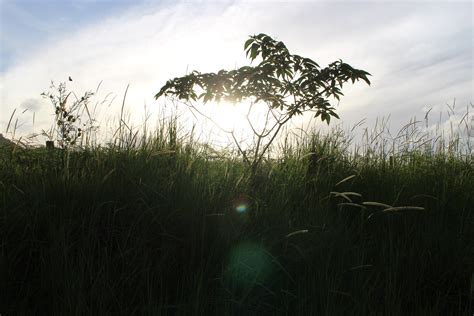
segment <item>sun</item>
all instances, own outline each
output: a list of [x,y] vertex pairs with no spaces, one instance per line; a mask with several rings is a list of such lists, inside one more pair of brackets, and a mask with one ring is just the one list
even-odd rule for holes
[[[250,147],[255,139],[255,133],[260,133],[264,130],[266,120],[271,121],[272,117],[267,115],[268,108],[265,104],[245,102],[233,103],[225,101],[219,102],[211,102],[194,106],[190,109],[195,119],[199,121],[199,126],[200,132],[204,135],[210,135],[210,141],[215,144],[226,145],[232,145],[237,140],[242,149]],[[267,127],[270,123],[272,122],[268,122]]]

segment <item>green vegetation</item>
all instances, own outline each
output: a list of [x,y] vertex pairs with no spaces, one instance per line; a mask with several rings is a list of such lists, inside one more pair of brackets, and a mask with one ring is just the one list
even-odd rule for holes
[[188,137],[176,135],[176,119],[162,125],[154,135],[126,146],[90,147],[75,151],[7,146],[0,150],[1,306],[4,315],[374,315],[468,315],[472,309],[474,260],[474,167],[472,156],[455,151],[431,150],[394,151],[387,155],[374,147],[356,155],[347,151],[347,136],[335,132],[329,135],[311,134],[282,143],[279,158],[261,162],[250,186],[241,157],[211,158],[205,148]]
[[[194,74],[168,82],[157,96],[169,93],[185,100],[215,100],[221,97],[254,98],[268,103],[276,124],[265,132],[256,132],[252,125],[255,146],[253,156],[247,156],[231,132],[236,147],[234,152],[219,151],[197,141],[192,132],[182,134],[177,116],[160,120],[156,132],[150,135],[145,122],[142,133],[124,120],[125,94],[117,130],[107,146],[96,145],[97,127],[89,109],[92,91],[79,98],[67,91],[65,84],[50,87],[57,92],[45,93],[53,105],[55,113],[53,128],[43,134],[49,139],[47,148],[28,147],[18,141],[3,140],[0,149],[1,315],[429,315],[470,315],[474,307],[474,162],[470,142],[463,145],[459,134],[445,140],[444,134],[430,136],[420,132],[414,121],[404,127],[394,139],[384,139],[385,121],[370,134],[366,131],[364,144],[352,144],[352,136],[337,128],[328,134],[308,132],[276,139],[284,124],[293,116],[311,110],[325,122],[337,116],[325,98],[339,96],[343,81],[367,80],[367,74],[339,61],[322,70],[313,61],[289,54],[283,44],[261,34],[245,43],[252,60],[261,53],[264,61],[256,67],[215,74]],[[195,84],[207,92],[198,97],[193,88]],[[286,111],[279,117],[272,112],[276,107]],[[60,147],[54,149],[53,138]]]

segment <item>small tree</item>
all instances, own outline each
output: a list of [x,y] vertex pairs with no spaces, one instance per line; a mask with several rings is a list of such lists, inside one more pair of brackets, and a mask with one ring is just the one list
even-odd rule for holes
[[[269,128],[265,127],[262,132],[257,132],[250,123],[254,134],[257,138],[251,157],[247,156],[232,132],[232,136],[240,152],[253,171],[260,162],[283,126],[294,116],[310,111],[317,117],[329,124],[331,117],[339,118],[328,99],[332,97],[338,101],[343,94],[341,91],[343,84],[349,81],[353,83],[361,79],[370,85],[369,73],[363,70],[355,69],[341,60],[333,62],[323,69],[313,60],[289,53],[283,42],[275,40],[265,34],[253,35],[245,42],[244,49],[252,62],[260,56],[261,60],[255,67],[247,66],[230,71],[222,70],[216,73],[202,73],[195,71],[185,76],[176,78],[168,81],[155,96],[155,100],[162,96],[174,96],[181,100],[189,101],[218,102],[222,100],[234,102],[249,101],[253,104],[258,102],[262,102],[268,105],[267,119],[272,116],[276,122]],[[265,144],[264,139],[269,139]]]

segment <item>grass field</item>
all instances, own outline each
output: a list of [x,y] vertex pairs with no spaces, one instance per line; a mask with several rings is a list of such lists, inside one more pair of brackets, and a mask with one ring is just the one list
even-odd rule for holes
[[340,137],[309,133],[298,141],[282,145],[278,158],[265,160],[253,175],[249,175],[241,158],[232,156],[211,159],[205,147],[162,130],[141,143],[92,147],[70,152],[53,149],[4,146],[0,151],[1,315],[470,315],[474,309],[474,166],[472,156],[453,149],[394,150],[388,154],[380,150],[348,151]]

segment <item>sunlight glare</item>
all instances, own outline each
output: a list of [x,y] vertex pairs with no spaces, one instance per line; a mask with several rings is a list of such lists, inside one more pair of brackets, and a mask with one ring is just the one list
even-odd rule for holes
[[218,103],[215,102],[206,104],[196,105],[196,108],[191,110],[194,114],[194,118],[198,120],[198,125],[200,132],[206,135],[211,134],[213,143],[232,145],[234,141],[231,133],[233,133],[243,150],[250,148],[254,139],[254,134],[252,127],[259,133],[264,129],[265,125],[266,115],[268,107],[264,104],[255,104],[251,106],[250,102],[234,103],[222,101]]

